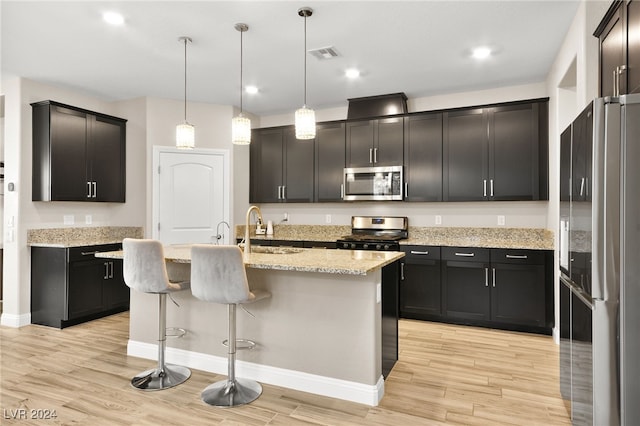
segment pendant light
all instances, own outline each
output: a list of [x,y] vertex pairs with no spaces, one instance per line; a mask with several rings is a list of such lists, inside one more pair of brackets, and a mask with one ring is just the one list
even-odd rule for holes
[[240,32],[240,114],[232,119],[232,143],[238,145],[247,145],[251,143],[251,120],[243,115],[243,98],[242,94],[243,90],[243,33],[249,30],[248,24],[238,23],[233,27]]
[[295,113],[295,128],[296,138],[305,140],[314,139],[316,134],[315,111],[307,107],[307,32],[306,27],[307,17],[312,16],[313,10],[309,7],[303,7],[298,10],[298,15],[304,18],[304,103],[302,108],[298,109]]
[[176,126],[176,147],[180,148],[189,149],[195,147],[195,127],[187,122],[187,44],[193,42],[190,37],[183,36],[179,37],[178,41],[184,43],[184,123]]

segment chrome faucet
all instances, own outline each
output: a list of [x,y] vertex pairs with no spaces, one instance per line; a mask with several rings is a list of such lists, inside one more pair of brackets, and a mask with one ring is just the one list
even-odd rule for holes
[[224,233],[220,233],[220,226],[222,225],[226,225],[227,228],[230,232],[230,227],[229,223],[225,221],[222,221],[217,224],[216,231],[217,232],[215,237],[216,239],[215,243],[218,245],[220,241],[220,240],[224,238]]
[[245,229],[244,246],[244,252],[245,258],[251,253],[250,238],[250,220],[252,211],[256,210],[257,219],[258,223],[262,224],[263,220],[261,212],[258,206],[253,205],[248,208],[246,215]]

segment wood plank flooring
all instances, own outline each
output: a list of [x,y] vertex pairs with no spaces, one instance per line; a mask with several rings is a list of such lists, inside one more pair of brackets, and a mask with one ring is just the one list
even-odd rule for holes
[[[180,386],[160,392],[143,392],[132,388],[128,383],[132,376],[153,366],[153,361],[126,356],[129,314],[123,313],[63,330],[39,326],[28,326],[19,329],[0,327],[0,424],[41,425],[49,424],[84,425],[411,425],[563,425],[571,424],[558,387],[558,349],[551,337],[407,320],[400,320],[400,359],[385,383],[385,396],[377,408],[267,385],[260,399],[251,404],[233,409],[218,409],[202,403],[199,397],[202,388],[224,376],[194,370],[190,379]],[[49,420],[35,418],[54,411],[57,417]]]

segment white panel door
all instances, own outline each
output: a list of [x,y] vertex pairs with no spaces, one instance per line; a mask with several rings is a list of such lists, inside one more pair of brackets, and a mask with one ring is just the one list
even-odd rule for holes
[[228,243],[229,230],[228,226],[229,212],[229,171],[228,150],[195,150],[187,151],[170,148],[154,147],[154,169],[156,173],[154,177],[154,212],[154,237],[166,244],[197,243],[218,243],[217,234],[224,234],[224,238],[221,242]]

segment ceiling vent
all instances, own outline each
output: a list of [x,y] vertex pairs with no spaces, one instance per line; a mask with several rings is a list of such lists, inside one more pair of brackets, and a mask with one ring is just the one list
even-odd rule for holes
[[328,46],[330,47],[326,47],[309,50],[308,52],[315,57],[320,60],[325,60],[334,58],[340,56],[336,49],[332,46]]

